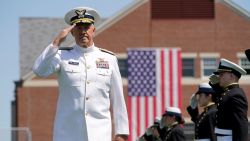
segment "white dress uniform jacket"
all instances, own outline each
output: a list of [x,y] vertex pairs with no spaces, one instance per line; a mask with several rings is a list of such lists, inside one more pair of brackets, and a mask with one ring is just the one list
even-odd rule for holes
[[115,56],[102,51],[94,45],[88,48],[82,48],[76,45],[74,46],[72,50],[59,50],[51,44],[43,52],[37,59],[33,67],[34,73],[39,76],[46,77],[54,73],[56,73],[58,77],[59,89],[59,94],[56,115],[54,125],[53,141],[111,141],[112,128],[111,117],[111,107],[113,112],[113,121],[115,126],[114,133],[117,134],[129,134],[128,119],[126,105],[124,99],[121,77],[118,66],[117,59]]

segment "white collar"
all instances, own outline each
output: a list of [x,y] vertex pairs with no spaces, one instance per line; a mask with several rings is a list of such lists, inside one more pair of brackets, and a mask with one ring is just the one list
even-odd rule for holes
[[76,49],[83,53],[87,53],[92,52],[97,49],[94,44],[94,42],[91,46],[84,48],[85,47],[81,47],[78,45],[77,44],[75,45]]

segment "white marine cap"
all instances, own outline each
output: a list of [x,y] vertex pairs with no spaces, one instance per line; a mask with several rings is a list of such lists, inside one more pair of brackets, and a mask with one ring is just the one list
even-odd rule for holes
[[209,94],[214,94],[215,92],[211,86],[207,83],[201,83],[200,85],[199,83],[198,90],[196,93],[197,94],[202,94],[200,93]]
[[167,107],[164,115],[179,115],[180,117],[181,113],[181,110],[177,107]]
[[70,25],[76,24],[79,23],[84,23],[91,24],[89,23],[95,24],[93,23],[98,24],[96,23],[100,22],[100,16],[96,10],[92,8],[88,7],[77,7],[75,8],[74,8],[68,12],[66,13],[64,18],[66,23]]
[[161,123],[161,117],[157,116],[154,121],[154,123]]
[[230,72],[234,74],[239,78],[242,76],[240,75],[244,75],[248,73],[243,69],[243,68],[236,64],[228,60],[222,58],[220,61],[219,66],[216,72],[213,73],[215,74],[219,74],[221,72]]

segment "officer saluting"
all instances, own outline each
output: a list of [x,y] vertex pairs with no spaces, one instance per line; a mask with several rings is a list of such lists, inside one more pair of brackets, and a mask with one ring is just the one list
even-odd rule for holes
[[[59,85],[59,94],[56,114],[54,126],[53,141],[111,141],[112,129],[111,114],[110,110],[112,107],[113,115],[113,122],[115,127],[114,131],[115,135],[115,141],[122,141],[126,140],[129,133],[127,113],[126,107],[123,94],[123,90],[121,78],[117,62],[117,58],[111,52],[103,50],[95,46],[93,39],[95,28],[94,24],[100,21],[100,17],[96,10],[88,7],[80,7],[70,10],[65,16],[65,20],[70,26],[62,30],[49,46],[45,49],[35,62],[33,69],[34,73],[39,76],[46,77],[56,72]],[[70,32],[75,39],[76,44],[69,50],[60,50],[59,46]]]
[[243,90],[239,86],[238,82],[242,75],[246,74],[246,71],[238,65],[225,59],[221,59],[220,62],[218,69],[214,74],[218,75],[219,83],[220,87],[222,87],[224,91],[221,95],[217,104],[218,111],[216,115],[216,125],[215,132],[217,136],[217,140],[220,141],[247,141],[248,131],[248,121],[247,117],[248,105],[247,99]]
[[[215,99],[214,94],[215,96],[215,92],[212,88],[208,83],[203,83],[199,85],[198,91],[194,94],[192,96],[190,102],[190,106],[187,107],[187,110],[191,117],[191,119],[195,124],[195,141],[216,141],[216,136],[214,132],[215,124],[215,115],[217,111],[217,110],[216,106],[214,102]],[[199,114],[198,108],[198,104],[196,103],[199,103],[199,106],[203,108],[204,109],[203,112]],[[198,96],[198,100],[197,102],[197,98]]]

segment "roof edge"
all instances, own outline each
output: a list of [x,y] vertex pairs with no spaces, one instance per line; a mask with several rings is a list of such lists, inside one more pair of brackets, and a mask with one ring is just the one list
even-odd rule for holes
[[108,18],[108,19],[98,26],[95,34],[97,35],[99,34],[111,26],[119,21],[132,12],[145,3],[149,1],[150,0],[136,0],[134,1],[119,11],[119,12],[112,16],[112,18]]
[[246,10],[236,3],[231,0],[218,0],[219,2],[225,5],[235,11],[242,16],[248,20],[250,20],[250,12]]

